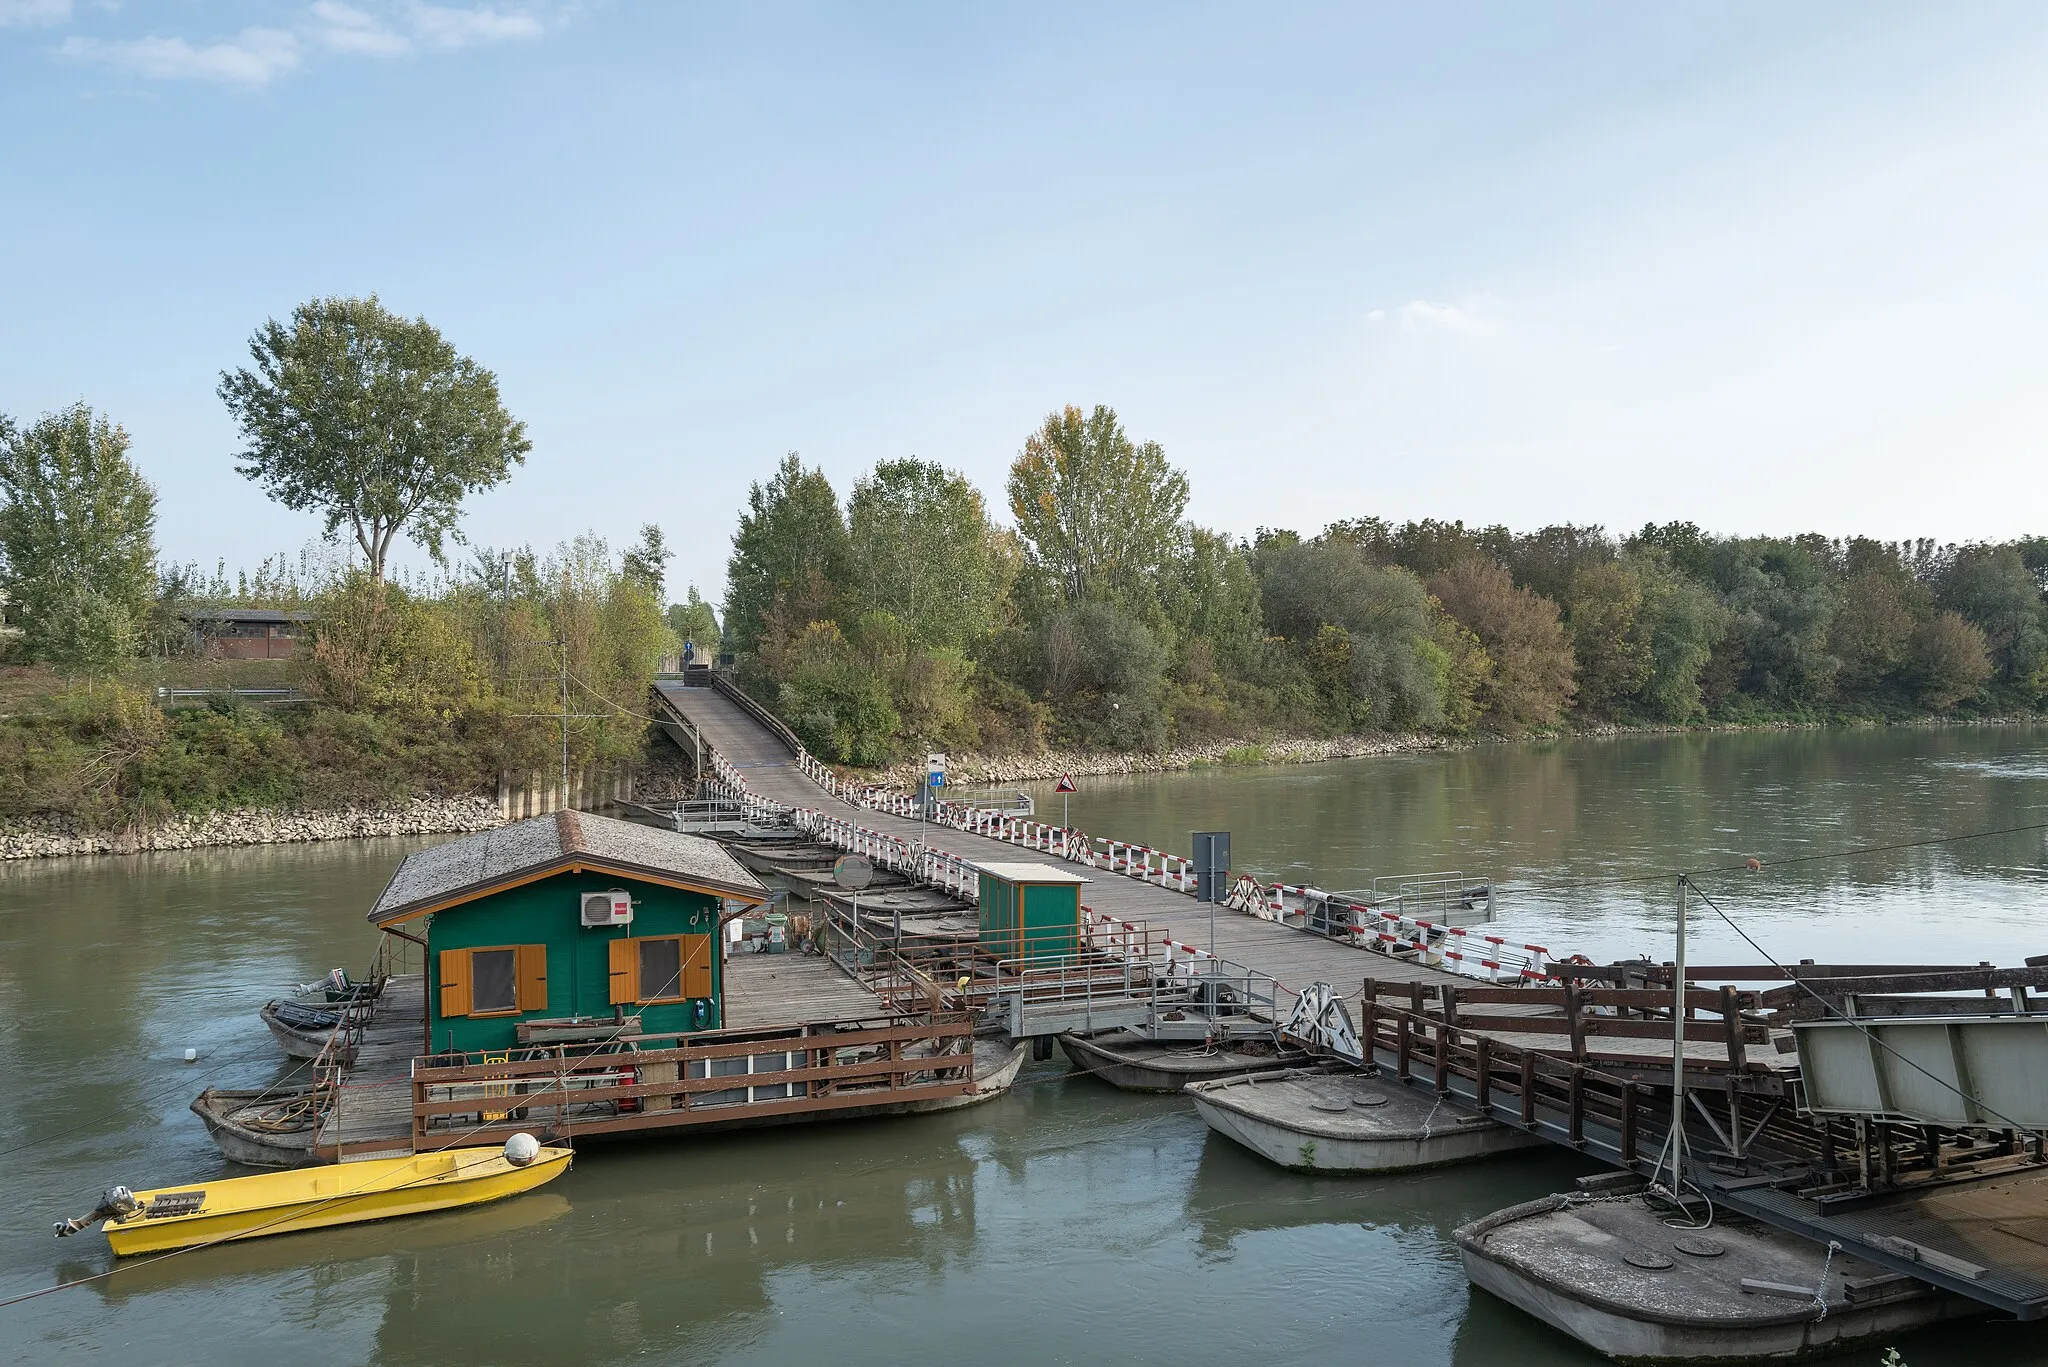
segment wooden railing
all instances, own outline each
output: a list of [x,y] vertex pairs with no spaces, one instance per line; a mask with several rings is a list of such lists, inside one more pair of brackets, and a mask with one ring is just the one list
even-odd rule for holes
[[[580,1135],[685,1127],[793,1114],[892,1105],[966,1095],[974,1091],[972,1018],[962,1011],[922,1020],[893,1018],[685,1036],[639,1037],[607,1053],[568,1046],[528,1050],[518,1059],[486,1062],[480,1053],[422,1060],[413,1072],[413,1145],[418,1150],[499,1142],[522,1129],[562,1141]],[[660,1038],[675,1040],[671,1047],[645,1047]]]

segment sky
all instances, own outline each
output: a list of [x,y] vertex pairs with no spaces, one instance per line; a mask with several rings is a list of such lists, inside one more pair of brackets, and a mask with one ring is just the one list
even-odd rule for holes
[[1025,437],[1056,407],[1107,404],[1190,475],[1192,519],[1237,535],[1369,515],[1540,525],[1693,520],[1714,531],[1989,539],[2048,530],[2048,100],[2048,7],[2027,4],[1111,5],[491,3],[0,0],[0,411],[25,419],[83,399],[124,425],[159,498],[164,558],[245,567],[318,537],[316,519],[279,508],[234,471],[237,433],[214,390],[262,323],[315,296],[376,294],[490,368],[534,443],[524,468],[468,508],[471,544],[549,546],[590,531],[621,547],[654,520],[678,548],[669,586],[721,597],[731,532],[748,490],[789,450],[822,467],[842,494],[878,460],[915,454],[966,472],[1005,520],[1004,478]]

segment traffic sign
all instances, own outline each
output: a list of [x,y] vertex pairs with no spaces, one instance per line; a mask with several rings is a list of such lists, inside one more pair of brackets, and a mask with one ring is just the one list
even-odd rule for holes
[[945,778],[946,756],[942,753],[929,753],[927,759],[928,787],[936,788],[944,786]]
[[1077,792],[1077,788],[1070,774],[1062,774],[1055,788],[1055,793],[1068,794]]

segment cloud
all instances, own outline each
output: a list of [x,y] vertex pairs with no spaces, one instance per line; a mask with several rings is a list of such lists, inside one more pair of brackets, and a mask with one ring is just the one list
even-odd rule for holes
[[544,25],[531,14],[502,12],[486,4],[467,9],[419,3],[411,6],[407,15],[410,26],[421,42],[435,47],[452,48],[509,40],[530,40],[544,35]]
[[314,38],[329,49],[350,54],[386,57],[404,55],[413,47],[408,38],[389,29],[378,17],[339,0],[319,0],[311,8],[318,25],[314,31]]
[[1473,307],[1421,299],[1415,299],[1401,306],[1396,312],[1402,324],[1413,328],[1438,330],[1473,335],[1493,335],[1503,330],[1504,325],[1499,319],[1487,316]]
[[252,26],[231,38],[197,47],[182,38],[147,37],[119,42],[73,36],[58,48],[65,57],[108,64],[154,78],[204,80],[259,87],[299,66],[300,42],[290,31]]
[[71,0],[0,0],[0,27],[39,25],[62,22],[70,17],[72,6]]

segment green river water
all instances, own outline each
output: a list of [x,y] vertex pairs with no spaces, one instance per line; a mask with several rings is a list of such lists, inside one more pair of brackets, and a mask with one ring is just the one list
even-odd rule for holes
[[[967,1113],[592,1149],[567,1176],[531,1196],[477,1210],[209,1249],[0,1310],[0,1363],[489,1364],[682,1363],[1554,1364],[1595,1360],[1558,1335],[1466,1286],[1447,1233],[1464,1219],[1559,1188],[1588,1168],[1560,1152],[1380,1181],[1305,1178],[1270,1168],[1207,1132],[1185,1102],[1122,1094],[1040,1063],[1013,1095]],[[1373,876],[1453,868],[1502,882],[1501,926],[1560,952],[1670,954],[1671,882],[1616,880],[2048,822],[2048,727],[1991,727],[1636,738],[1503,746],[1309,766],[1083,781],[1071,818],[1088,830],[1183,849],[1191,829],[1231,829],[1237,866],[1329,888],[1364,886]],[[362,914],[412,840],[11,863],[0,882],[0,1300],[114,1266],[97,1234],[55,1242],[49,1223],[88,1209],[104,1184],[158,1185],[228,1174],[186,1103],[204,1085],[256,1085],[286,1072],[253,1012],[265,998],[337,964],[364,965],[375,945]],[[2048,948],[2040,906],[2048,865],[2039,831],[1700,878],[1719,906],[1775,957],[2009,963]],[[1984,1323],[1902,1340],[1912,1365],[2048,1361],[2048,1328]],[[1694,957],[1754,961],[1728,925],[1699,909]]]

